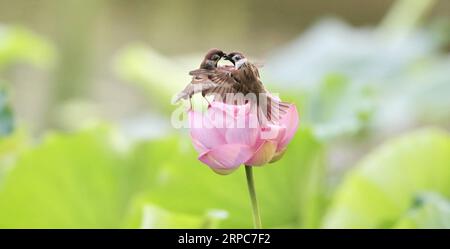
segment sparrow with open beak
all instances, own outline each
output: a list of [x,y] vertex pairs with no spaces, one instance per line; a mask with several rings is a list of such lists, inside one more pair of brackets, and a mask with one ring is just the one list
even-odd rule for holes
[[[232,52],[223,57],[231,62],[235,67],[226,67],[209,70],[197,69],[189,73],[195,77],[203,77],[207,82],[212,81],[216,86],[208,89],[206,95],[213,94],[216,96],[215,101],[219,100],[226,103],[234,103],[239,102],[242,104],[249,101],[257,107],[258,120],[263,124],[267,121],[274,123],[278,122],[283,114],[285,114],[289,107],[288,103],[282,102],[271,95],[265,88],[261,81],[258,69],[256,65],[249,62],[245,56],[239,52]],[[243,101],[232,96],[244,96]],[[247,98],[250,93],[253,98]],[[237,93],[241,93],[241,95],[237,95]],[[232,97],[231,102],[229,96]]]
[[[204,98],[208,94],[208,90],[217,86],[217,84],[213,82],[209,79],[209,73],[213,72],[214,70],[218,68],[218,63],[223,56],[227,55],[221,50],[213,48],[208,51],[200,65],[199,69],[204,71],[206,73],[193,75],[191,82],[186,86],[184,90],[179,93],[173,100],[172,103],[175,103],[182,99],[189,99],[190,103],[190,108],[192,108],[191,98],[195,94],[201,91]],[[209,101],[205,98],[208,102],[209,105]]]

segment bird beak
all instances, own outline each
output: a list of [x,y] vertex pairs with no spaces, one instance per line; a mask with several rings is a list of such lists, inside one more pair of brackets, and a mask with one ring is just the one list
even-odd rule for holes
[[234,66],[234,61],[232,60],[231,59],[228,55],[225,55],[223,58],[228,61],[232,61],[230,62],[233,63]]

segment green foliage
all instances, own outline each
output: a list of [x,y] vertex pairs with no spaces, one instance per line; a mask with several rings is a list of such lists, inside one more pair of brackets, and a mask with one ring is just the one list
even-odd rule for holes
[[24,62],[39,66],[48,67],[53,63],[55,55],[54,49],[48,41],[21,27],[6,27],[0,26],[0,71],[11,64]]
[[9,104],[9,100],[5,89],[0,85],[0,137],[2,137],[9,134],[13,131],[14,122],[12,112]]
[[423,130],[410,135],[407,135],[389,142],[364,158],[356,168],[352,170],[338,189],[324,223],[325,227],[364,228],[390,228],[413,206],[418,195],[424,191],[430,191],[438,193],[447,198],[450,196],[450,138],[447,132],[432,130]]
[[310,94],[307,108],[305,111],[306,117],[306,122],[313,124],[313,128],[318,137],[328,139],[351,135],[355,135],[363,131],[368,127],[374,112],[374,90],[369,86],[364,86],[352,84],[350,80],[343,75],[339,74],[328,74],[315,91]]
[[15,165],[17,157],[28,145],[27,142],[27,137],[25,133],[21,130],[17,130],[13,133],[6,137],[0,137],[0,187],[4,177],[7,173],[11,166]]
[[[366,155],[357,154],[365,148],[352,151],[356,146],[377,141],[388,131],[426,124],[448,127],[450,118],[449,78],[450,57],[439,49],[446,46],[448,32],[427,28],[420,30],[415,27],[436,0],[414,1],[398,0],[378,29],[358,29],[336,20],[322,21],[290,44],[273,53],[261,74],[269,90],[280,93],[283,100],[297,104],[302,120],[301,126],[281,161],[254,170],[256,186],[264,228],[450,228],[450,138],[448,132],[435,129],[424,129],[387,142]],[[56,132],[30,146],[33,136],[15,127],[7,89],[0,85],[0,228],[252,228],[251,209],[243,168],[227,176],[217,175],[196,159],[198,155],[185,135],[176,133],[154,140],[130,142],[113,128],[99,127],[68,134]],[[62,58],[55,73],[47,76],[56,83],[48,96],[50,109],[58,108],[55,124],[78,129],[97,122],[103,103],[98,103],[93,90],[93,101],[84,99],[67,101],[72,97],[82,95],[80,86],[89,87],[91,66],[86,56],[92,52],[89,29],[64,31],[58,55],[49,41],[24,28],[12,26],[0,28],[0,73],[6,72],[14,65],[24,63],[44,67],[54,66],[56,56]],[[166,57],[144,44],[134,43],[119,51],[114,60],[114,70],[122,80],[139,88],[154,109],[166,114],[175,109],[170,103],[171,97],[190,81],[188,71],[198,66],[200,55],[193,57]],[[352,148],[338,148],[350,152],[350,157],[362,157],[361,162],[347,172],[336,187],[329,188],[330,180],[325,172],[327,166],[333,166],[334,153],[329,159],[326,152],[342,145]],[[140,133],[144,124],[126,126],[128,134]],[[359,145],[350,139],[362,133],[369,136],[360,136]],[[337,137],[344,143],[333,143]],[[101,97],[110,93],[109,88]],[[43,111],[43,119],[49,119]]]
[[[113,129],[103,127],[72,134],[52,134],[35,147],[22,146],[22,136],[14,136],[0,140],[0,162],[9,162],[8,170],[1,181],[0,190],[0,227],[55,228],[112,228],[116,227],[137,228],[252,228],[251,211],[243,168],[228,176],[219,176],[199,162],[189,140],[173,137],[127,145]],[[276,163],[255,169],[256,188],[261,208],[263,226],[267,228],[318,227],[322,224],[326,227],[371,227],[378,228],[401,227],[449,227],[449,182],[450,140],[447,133],[436,130],[424,130],[393,140],[370,154],[353,170],[339,187],[324,219],[324,213],[327,204],[324,153],[323,145],[314,136],[311,130],[303,128],[299,131],[282,159]],[[16,148],[14,160],[6,160]]]
[[[197,161],[195,154],[188,143],[176,143],[172,141],[165,141],[158,144],[158,150],[154,150],[154,146],[146,145],[145,152],[135,157],[150,161],[140,165],[147,165],[151,163],[161,166],[155,175],[153,168],[148,168],[149,173],[141,175],[148,183],[153,185],[152,190],[147,194],[150,201],[172,211],[179,212],[185,212],[197,215],[201,215],[210,210],[225,210],[230,218],[223,220],[223,228],[239,227],[252,228],[251,211],[243,168],[226,177],[215,174],[208,168]],[[323,207],[323,184],[324,178],[323,149],[321,145],[313,136],[309,130],[300,130],[284,157],[278,163],[255,169],[255,176],[264,227],[312,227],[317,226]]]
[[[69,135],[56,134],[48,136],[42,144],[24,151],[5,178],[0,191],[0,227],[38,227],[43,228],[58,227],[62,228],[77,227],[189,227],[251,227],[251,212],[243,169],[227,177],[217,175],[196,159],[196,154],[187,140],[166,139],[141,143],[125,151],[118,141],[117,136],[108,129],[102,128]],[[324,177],[323,148],[308,130],[300,130],[283,159],[277,163],[255,170],[258,191],[265,227],[314,227],[318,225],[323,207],[323,185]]]
[[397,228],[441,228],[450,229],[450,201],[435,193],[425,193],[416,197],[415,203],[397,223],[394,227]]
[[[264,69],[268,77],[286,92],[298,99],[306,92],[305,108],[302,114],[305,122],[310,123],[317,135],[328,140],[336,138],[347,138],[362,134],[377,135],[386,130],[396,129],[400,126],[413,124],[443,125],[448,126],[450,118],[450,99],[448,95],[450,78],[448,53],[441,53],[448,45],[448,39],[442,38],[448,36],[448,31],[434,29],[425,24],[423,28],[415,27],[429,7],[437,1],[431,0],[419,1],[399,1],[391,11],[380,29],[355,28],[337,19],[321,20],[296,39],[276,51],[267,59],[268,65]],[[387,29],[392,24],[392,29]]]
[[0,193],[0,227],[42,228],[56,227],[61,228],[79,227],[92,228],[98,227],[107,228],[117,227],[121,220],[124,211],[126,198],[121,177],[125,173],[120,156],[111,146],[104,130],[97,130],[74,135],[51,135],[40,146],[26,151],[21,155],[16,164],[10,171],[4,180]]
[[185,83],[191,79],[187,73],[190,68],[186,67],[179,63],[175,63],[168,58],[141,44],[133,44],[120,51],[116,58],[114,66],[119,76],[123,79],[141,88],[152,103],[159,106],[160,108],[173,109],[170,100],[175,93],[183,89]]
[[194,215],[169,211],[153,204],[144,198],[137,198],[131,205],[131,210],[127,216],[124,227],[129,228],[217,228],[222,220],[228,217],[226,211],[220,210],[212,210],[202,215]]

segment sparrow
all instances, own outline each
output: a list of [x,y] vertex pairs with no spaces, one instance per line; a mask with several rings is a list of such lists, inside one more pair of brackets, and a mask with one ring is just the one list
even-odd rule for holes
[[[192,108],[192,104],[191,99],[194,94],[201,92],[203,97],[208,101],[209,106],[211,105],[205,96],[208,95],[208,90],[217,86],[217,84],[213,82],[209,79],[209,73],[218,68],[218,62],[226,55],[223,51],[219,49],[213,48],[208,51],[200,65],[199,69],[204,71],[206,73],[193,75],[191,82],[184,88],[184,90],[177,94],[171,103],[176,103],[182,99],[189,99],[190,103],[190,108]],[[224,66],[225,68],[230,66]]]
[[239,96],[247,96],[251,93],[253,98],[241,100],[233,98],[234,104],[244,104],[250,101],[257,109],[258,119],[262,125],[268,121],[274,123],[278,122],[282,114],[285,114],[290,105],[273,97],[266,89],[261,81],[257,65],[250,63],[246,57],[240,52],[233,52],[224,56],[224,60],[229,60],[235,67],[220,67],[209,70],[199,69],[189,72],[195,77],[202,77],[205,83],[210,82],[216,84],[204,92],[208,95],[212,94],[215,95],[215,101],[220,101],[230,103],[229,97],[241,93],[243,94]]

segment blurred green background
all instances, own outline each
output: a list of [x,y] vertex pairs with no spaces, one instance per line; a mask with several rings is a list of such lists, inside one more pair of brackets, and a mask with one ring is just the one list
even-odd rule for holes
[[445,0],[319,1],[252,1],[72,0],[0,1],[0,228],[252,228],[251,210],[243,168],[228,176],[219,176],[197,160],[186,129],[174,129],[171,124],[172,112],[178,107],[170,104],[171,97],[190,81],[188,71],[197,67],[204,53],[211,47],[242,51],[254,61],[263,62],[262,80],[271,91],[280,93],[281,99],[297,104],[301,119],[300,128],[282,160],[255,170],[256,187],[260,201],[263,228],[450,228],[450,2]]

